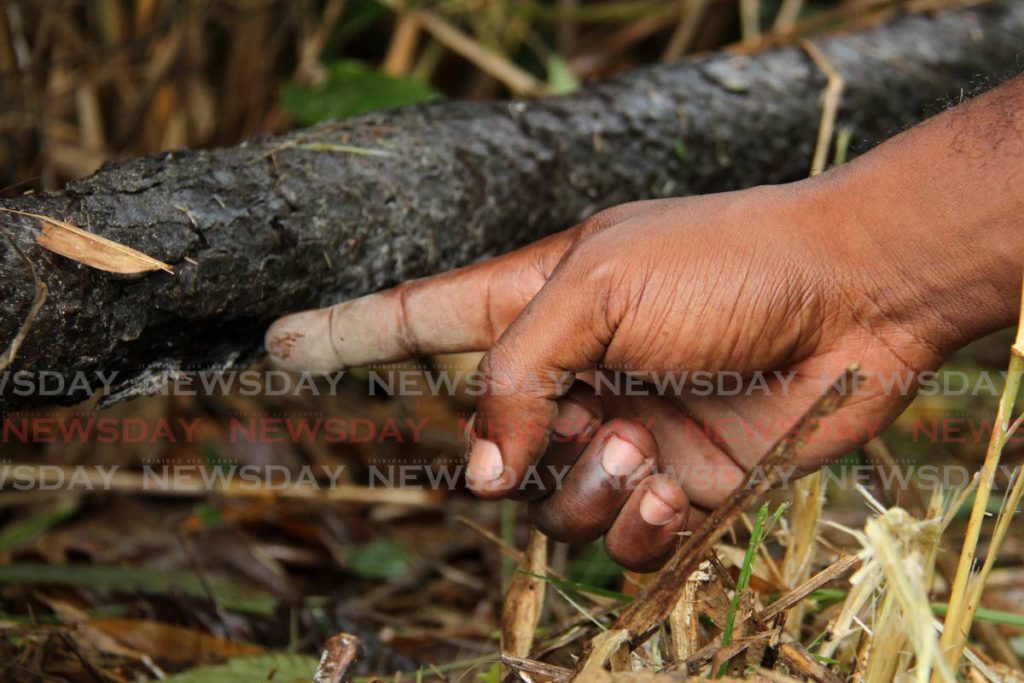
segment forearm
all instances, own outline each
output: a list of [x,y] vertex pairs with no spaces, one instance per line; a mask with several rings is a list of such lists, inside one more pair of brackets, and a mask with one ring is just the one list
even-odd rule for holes
[[854,273],[860,273],[882,305],[892,305],[891,315],[915,326],[946,352],[1015,321],[1019,310],[1021,281],[1024,276],[1024,77],[1019,77],[992,91],[954,108],[906,132],[819,181],[820,196],[825,198],[826,229],[837,225],[846,238],[835,241]]

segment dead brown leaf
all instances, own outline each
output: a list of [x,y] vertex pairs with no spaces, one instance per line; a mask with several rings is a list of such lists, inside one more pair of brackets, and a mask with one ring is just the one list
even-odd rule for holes
[[145,620],[121,618],[89,619],[88,625],[133,650],[144,653],[157,660],[172,662],[188,663],[201,662],[205,663],[221,661],[238,656],[261,654],[264,649],[251,644],[227,639],[197,630],[175,625]]
[[5,208],[1,208],[5,212],[33,218],[42,223],[42,234],[37,237],[37,243],[43,248],[94,268],[108,272],[123,274],[136,274],[157,270],[161,270],[173,274],[173,267],[132,248],[84,230],[68,222],[40,214]]

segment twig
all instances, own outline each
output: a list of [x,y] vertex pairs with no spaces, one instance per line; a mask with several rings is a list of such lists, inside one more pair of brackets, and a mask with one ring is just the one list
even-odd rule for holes
[[539,661],[513,656],[503,652],[500,657],[501,663],[505,665],[514,671],[524,673],[533,676],[537,676],[550,681],[562,681],[568,679],[572,672],[569,669]]
[[772,30],[776,35],[787,35],[792,32],[805,0],[783,0],[778,11]]
[[302,39],[299,48],[299,63],[296,72],[296,77],[301,80],[316,84],[322,83],[327,77],[326,71],[320,63],[320,56],[332,32],[344,11],[346,0],[329,0],[319,20],[315,22],[316,28]]
[[181,549],[199,582],[205,595],[225,632],[228,637],[237,641],[239,637],[232,627],[229,618],[215,592],[203,567],[193,551],[189,541],[180,531],[176,536]]
[[28,313],[19,330],[6,349],[0,357],[0,371],[6,370],[14,361],[18,351],[24,342],[48,295],[48,289],[45,283],[39,278],[33,263],[10,235],[4,232],[4,236],[24,262],[32,277],[35,289],[34,299]]
[[763,622],[768,622],[776,616],[788,610],[802,601],[809,595],[823,586],[842,575],[861,562],[861,558],[856,555],[849,555],[839,559],[807,580],[799,586],[795,587],[770,605],[755,615],[757,620]]
[[771,643],[772,638],[776,635],[776,631],[766,631],[749,637],[737,639],[727,646],[723,647],[720,642],[715,641],[708,644],[699,650],[683,664],[688,674],[693,675],[697,674],[717,657],[728,661],[752,646]]
[[[792,459],[798,448],[817,428],[820,420],[835,412],[847,398],[843,388],[849,387],[857,376],[857,366],[850,366],[837,380],[804,414],[793,427],[776,442],[761,461],[760,465],[749,472],[744,481],[725,504],[715,509],[700,528],[688,537],[650,585],[645,596],[631,603],[620,615],[612,628],[627,631],[634,643],[666,618],[684,590],[686,579],[707,556],[711,547],[749,504],[776,485],[781,479],[780,467]],[[587,659],[582,659],[580,668],[587,665]]]
[[498,536],[477,522],[462,515],[458,515],[455,520],[462,523],[481,536],[495,545],[502,554],[510,558],[518,565],[522,565],[526,564],[526,553],[523,552],[511,546]]
[[570,680],[582,683],[592,680],[603,673],[605,663],[616,656],[620,649],[629,642],[630,636],[629,632],[622,629],[614,629],[601,632],[589,642],[590,652],[581,661]]
[[827,83],[824,94],[824,100],[817,141],[810,171],[811,176],[817,175],[824,171],[828,152],[833,134],[840,99],[845,83],[838,71],[833,67],[824,54],[814,43],[801,39],[800,44],[817,66],[827,76]]
[[121,679],[116,679],[100,669],[92,662],[87,658],[72,636],[66,632],[60,632],[59,636],[65,643],[78,660],[93,679],[102,683],[108,683]]
[[398,17],[382,67],[383,71],[389,74],[399,76],[407,75],[412,70],[421,31],[421,26],[413,14],[402,13]]
[[673,62],[681,58],[689,49],[705,14],[708,0],[680,0],[682,4],[682,15],[662,55],[662,61]]
[[779,657],[794,673],[818,683],[843,683],[842,679],[818,661],[798,642],[791,641],[782,644],[779,649]]
[[348,678],[349,669],[361,654],[360,642],[356,636],[346,633],[340,633],[329,638],[322,653],[319,665],[313,679],[313,683],[341,683]]
[[760,0],[740,0],[740,10],[742,42],[748,45],[755,45],[759,43],[761,39],[760,24]]
[[540,95],[545,89],[543,83],[501,55],[489,49],[469,36],[440,16],[430,11],[420,10],[409,14],[439,41],[474,64],[484,72],[501,82],[516,95]]
[[[1020,668],[1020,660],[1006,638],[994,624],[984,621],[976,620],[971,627],[978,638],[985,643],[988,653],[1006,664],[1015,668]],[[897,495],[895,477],[886,478],[888,486],[884,491],[886,504],[890,506],[899,504],[906,508],[916,517],[923,517],[927,511],[927,506],[915,484],[910,482],[905,490],[907,495],[901,500]],[[876,467],[894,472],[899,465],[888,446],[881,437],[876,437],[863,446],[863,451]],[[957,569],[957,561],[956,557],[940,549],[935,558],[936,566],[948,584],[952,586]],[[1011,426],[1007,433],[1007,439],[1015,430],[1015,426]],[[1022,419],[1018,418],[1014,425],[1020,424]]]

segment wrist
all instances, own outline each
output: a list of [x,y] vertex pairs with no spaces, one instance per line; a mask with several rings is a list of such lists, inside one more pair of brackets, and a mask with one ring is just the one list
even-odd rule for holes
[[[841,168],[805,182],[804,193],[815,206],[807,211],[819,224],[808,227],[831,255],[839,284],[852,286],[862,298],[860,314],[880,329],[893,329],[931,345],[940,358],[984,335],[1015,323],[1019,311],[1024,257],[1024,193],[1008,185],[1013,177],[1012,168],[972,158],[952,145],[950,128],[941,116]],[[1012,163],[1022,165],[1019,156]]]

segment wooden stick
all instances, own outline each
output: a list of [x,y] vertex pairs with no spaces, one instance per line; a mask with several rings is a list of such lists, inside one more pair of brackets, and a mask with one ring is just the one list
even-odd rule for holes
[[340,633],[328,639],[323,651],[319,665],[313,679],[313,683],[341,683],[347,679],[349,670],[361,654],[361,646],[357,637],[347,633]]
[[841,558],[816,574],[799,586],[795,587],[770,605],[755,615],[756,620],[766,623],[779,614],[788,610],[799,603],[811,593],[847,572],[861,562],[861,558],[856,555],[848,555]]
[[779,649],[779,657],[790,668],[793,673],[818,683],[844,683],[839,677],[816,659],[799,643],[795,641],[789,641],[781,645]]
[[[747,506],[778,483],[780,479],[780,467],[792,460],[798,448],[817,428],[820,420],[835,412],[847,398],[845,388],[852,385],[857,376],[857,365],[847,369],[837,380],[808,410],[793,427],[776,442],[761,461],[760,465],[749,472],[744,481],[725,504],[715,509],[700,528],[688,537],[650,585],[645,596],[632,603],[620,615],[612,628],[626,631],[634,643],[665,619],[682,594],[687,578],[707,556],[712,546]],[[588,665],[588,658],[583,658],[577,670],[581,670]]]

